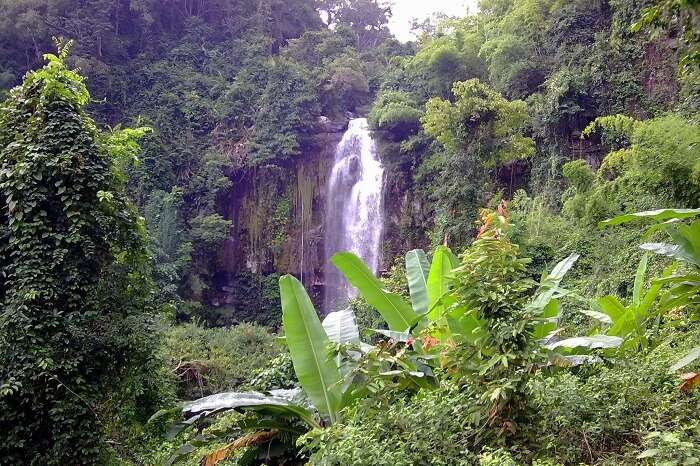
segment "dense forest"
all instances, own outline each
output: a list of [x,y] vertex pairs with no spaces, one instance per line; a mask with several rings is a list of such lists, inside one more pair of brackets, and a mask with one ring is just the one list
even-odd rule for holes
[[[477,9],[458,17],[439,14],[412,24],[415,41],[400,42],[388,28],[393,6],[380,0],[0,0],[0,393],[0,465],[533,465],[700,464],[700,3],[696,0],[479,0]],[[342,168],[355,177],[374,156],[381,199],[360,196],[375,215],[346,230],[373,252],[374,265],[360,250],[330,250],[329,231],[352,213],[330,192]],[[323,299],[340,287],[330,274],[336,274],[349,301],[336,306]]]

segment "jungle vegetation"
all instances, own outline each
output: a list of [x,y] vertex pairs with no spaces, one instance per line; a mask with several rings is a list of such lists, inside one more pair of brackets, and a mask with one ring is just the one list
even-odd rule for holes
[[[0,379],[0,464],[15,465],[294,465],[692,465],[700,462],[700,4],[695,0],[480,0],[478,11],[414,23],[415,41],[399,43],[388,28],[392,5],[373,0],[0,0]],[[319,185],[296,186],[290,181],[319,150],[318,135],[345,124],[349,116],[368,116],[385,167],[387,215],[381,276],[376,278],[355,254],[339,250],[330,261],[359,293],[347,310],[321,310],[311,287],[291,274],[299,220],[312,218],[296,200]],[[246,244],[267,259],[224,263],[232,243]],[[253,185],[261,201],[235,216],[230,208]]]

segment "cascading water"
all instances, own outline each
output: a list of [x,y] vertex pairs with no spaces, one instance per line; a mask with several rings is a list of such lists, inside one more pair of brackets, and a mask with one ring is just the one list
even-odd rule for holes
[[379,264],[379,250],[383,225],[382,200],[383,167],[378,159],[375,141],[372,139],[366,118],[350,120],[348,128],[336,149],[334,165],[328,182],[325,230],[325,293],[324,304],[325,312],[331,312],[345,305],[348,299],[354,296],[354,291],[329,260],[332,255],[339,251],[351,251],[361,257],[371,270],[376,274]]

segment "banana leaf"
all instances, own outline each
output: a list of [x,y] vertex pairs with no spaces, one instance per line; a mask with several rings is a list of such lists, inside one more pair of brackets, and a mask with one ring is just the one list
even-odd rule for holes
[[440,246],[436,247],[427,280],[428,298],[429,296],[428,306],[430,310],[428,314],[429,320],[434,321],[438,319],[442,316],[446,306],[438,301],[450,290],[450,272],[459,265],[459,260],[447,246]]
[[336,343],[342,344],[356,342],[360,341],[359,329],[356,324],[355,315],[350,308],[330,313],[323,320],[322,325],[330,341]]
[[658,209],[656,210],[646,211],[627,214],[622,215],[600,222],[598,226],[603,227],[617,225],[641,219],[650,219],[656,221],[663,221],[671,219],[679,219],[690,218],[697,215],[700,215],[700,209]]
[[428,310],[428,287],[427,283],[429,264],[425,252],[420,249],[415,249],[408,252],[405,257],[406,273],[413,310],[419,314],[425,314]]
[[579,337],[574,337],[548,344],[545,347],[549,349],[556,349],[560,348],[565,349],[575,349],[579,348],[592,349],[603,349],[619,347],[623,342],[622,338],[614,336],[602,335],[593,335],[595,336]]
[[339,385],[341,377],[337,364],[329,353],[330,340],[326,334],[315,310],[303,286],[297,279],[290,275],[286,275],[280,278],[280,292],[283,316],[282,317],[287,343],[297,377],[303,389],[320,413],[329,417],[332,422],[336,421],[338,412],[341,407],[342,396]]
[[406,331],[418,321],[420,317],[405,300],[397,294],[384,289],[383,285],[357,256],[350,252],[339,252],[332,256],[331,261],[345,277],[359,292],[369,305],[375,308],[382,316],[391,330],[402,332]]

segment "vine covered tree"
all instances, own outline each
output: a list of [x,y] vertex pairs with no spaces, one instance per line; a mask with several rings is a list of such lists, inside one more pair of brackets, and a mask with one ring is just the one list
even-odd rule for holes
[[106,428],[100,414],[111,403],[127,406],[129,401],[116,394],[122,384],[129,384],[141,400],[131,400],[134,406],[148,406],[150,393],[143,375],[152,368],[150,314],[147,260],[143,224],[125,194],[125,178],[120,167],[139,151],[136,141],[146,130],[127,129],[102,135],[84,110],[90,98],[81,76],[64,65],[70,43],[56,55],[46,55],[47,65],[27,75],[22,85],[12,90],[0,109],[0,428],[4,440],[0,444],[0,455],[4,464],[100,464],[101,434]]

